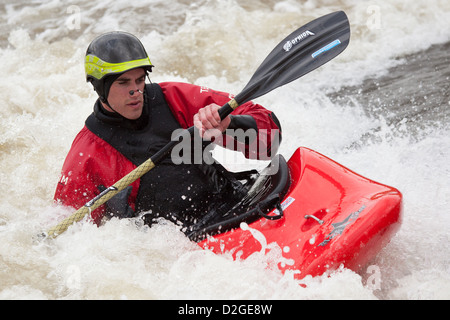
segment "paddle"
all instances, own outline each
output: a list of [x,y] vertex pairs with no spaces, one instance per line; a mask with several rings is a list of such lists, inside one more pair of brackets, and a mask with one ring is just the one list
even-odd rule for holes
[[[346,14],[340,11],[318,18],[295,31],[278,44],[262,63],[243,90],[230,101],[219,109],[219,113],[222,119],[229,115],[232,111],[242,104],[263,95],[304,75],[324,64],[338,55],[348,46],[350,35],[350,27]],[[39,237],[55,237],[65,231],[73,223],[82,219],[136,180],[152,169],[166,157],[185,135],[181,134],[170,142],[149,159],[110,187],[88,202],[84,206]],[[189,134],[194,133],[194,126],[188,129]]]

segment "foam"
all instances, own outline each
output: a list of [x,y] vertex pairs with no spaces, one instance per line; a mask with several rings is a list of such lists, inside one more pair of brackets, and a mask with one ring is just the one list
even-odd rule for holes
[[[0,123],[0,256],[0,299],[127,299],[140,298],[157,299],[200,298],[239,299],[398,299],[449,298],[448,265],[449,250],[447,231],[441,229],[448,224],[449,131],[445,128],[431,129],[419,139],[412,139],[408,134],[400,135],[381,118],[373,118],[360,108],[334,105],[326,95],[344,85],[359,85],[365,78],[385,74],[388,68],[401,62],[402,55],[450,40],[448,26],[450,5],[447,1],[407,2],[397,0],[381,4],[368,4],[357,1],[282,1],[246,2],[245,7],[237,1],[199,1],[195,2],[146,0],[133,5],[125,0],[89,3],[73,0],[71,9],[57,1],[30,5],[18,0],[0,10],[0,53],[3,75],[0,80],[0,102],[3,108]],[[381,289],[372,289],[367,284],[367,268],[359,274],[345,269],[317,278],[306,278],[299,284],[290,273],[283,275],[275,268],[266,269],[267,259],[276,258],[279,248],[268,242],[267,247],[274,250],[272,256],[257,254],[247,261],[233,261],[229,255],[213,255],[188,241],[174,225],[163,223],[151,229],[137,226],[132,222],[112,220],[100,229],[86,222],[74,226],[56,240],[34,245],[31,236],[54,224],[57,218],[67,215],[71,211],[51,206],[52,198],[64,158],[76,133],[80,130],[96,99],[95,93],[85,82],[82,62],[85,49],[94,36],[114,28],[135,33],[142,39],[156,67],[152,75],[155,81],[188,81],[235,93],[242,89],[254,70],[273,47],[294,29],[319,16],[343,8],[351,20],[352,34],[350,46],[341,56],[298,81],[258,99],[260,103],[275,111],[284,128],[283,141],[280,151],[287,159],[299,145],[310,147],[373,179],[398,187],[405,194],[405,221],[398,234],[373,263],[381,269]],[[366,133],[374,134],[376,138],[356,147],[351,147]]]

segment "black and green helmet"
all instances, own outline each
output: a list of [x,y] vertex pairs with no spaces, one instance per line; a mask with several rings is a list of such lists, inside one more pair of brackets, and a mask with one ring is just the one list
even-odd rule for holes
[[122,74],[133,69],[139,68],[143,68],[147,71],[151,72],[153,66],[148,56],[144,47],[138,38],[131,34],[124,32],[111,32],[101,35],[92,41],[87,50],[85,60],[85,64],[86,80],[91,83],[98,94],[101,100],[105,102],[108,96],[111,84]]

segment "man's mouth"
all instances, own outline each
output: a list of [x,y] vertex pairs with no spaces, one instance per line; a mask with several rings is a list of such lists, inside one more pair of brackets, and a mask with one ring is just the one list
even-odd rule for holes
[[133,108],[137,108],[141,106],[142,102],[140,101],[133,101],[133,102],[126,104],[129,106]]

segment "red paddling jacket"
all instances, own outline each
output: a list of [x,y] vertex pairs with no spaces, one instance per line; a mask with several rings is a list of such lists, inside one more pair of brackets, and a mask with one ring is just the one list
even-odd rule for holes
[[[75,138],[63,165],[61,176],[58,182],[54,198],[57,203],[78,209],[101,192],[104,188],[112,185],[153,155],[170,141],[174,130],[193,126],[193,116],[202,108],[212,103],[223,105],[232,98],[231,94],[215,91],[204,87],[183,83],[168,82],[158,84],[146,85],[143,113],[139,119],[132,121],[104,110],[99,100],[95,104],[94,111],[87,119],[85,125]],[[132,184],[126,200],[133,211],[150,211],[156,216],[163,211],[179,212],[177,218],[189,216],[195,217],[198,210],[204,210],[212,200],[210,196],[212,190],[207,177],[198,165],[189,163],[175,164],[170,157]],[[247,158],[266,159],[275,154],[279,145],[281,131],[279,123],[274,114],[258,104],[247,102],[235,110],[231,115],[232,120],[229,129],[248,129],[253,126],[257,131],[256,140],[243,142],[225,138],[221,144],[225,147],[242,152]],[[104,204],[90,214],[95,223],[99,224],[106,211]]]

